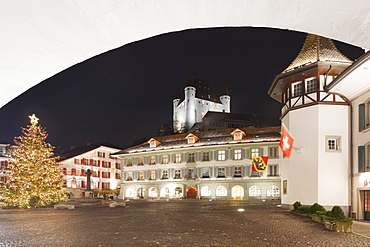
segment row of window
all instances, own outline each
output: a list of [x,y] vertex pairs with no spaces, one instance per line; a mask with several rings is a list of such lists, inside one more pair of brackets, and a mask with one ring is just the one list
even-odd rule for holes
[[314,78],[309,78],[304,80],[304,82],[300,81],[292,83],[290,88],[288,88],[287,93],[288,96],[289,94],[289,90],[291,89],[291,97],[295,97],[303,95],[304,91],[305,93],[309,93],[316,92],[317,90],[317,79],[313,77]]
[[[206,161],[210,161],[211,159],[210,155],[215,155],[209,151],[203,151],[205,152],[189,153],[163,154],[164,155],[154,155],[147,157],[130,158],[126,158],[125,161],[126,166],[139,165],[150,164],[148,165],[163,164],[169,164],[170,162],[177,163],[187,162]],[[215,160],[220,161],[224,161],[230,159],[237,160],[241,160],[247,157],[250,159],[254,156],[262,156],[263,149],[259,148],[253,148],[249,149],[219,150],[214,154],[216,155]],[[279,158],[279,152],[278,147],[269,147],[268,150],[269,154],[269,158]],[[230,158],[230,151],[232,152]],[[212,160],[214,159],[212,156]]]
[[[63,180],[63,187],[74,188],[80,188],[85,189],[87,184],[86,181],[80,181],[74,180],[66,181],[68,180]],[[108,182],[95,182],[91,181],[91,186],[90,184],[91,189],[110,189],[110,183]]]
[[[87,170],[81,169],[81,170],[73,168],[72,169],[64,168],[63,169],[63,173],[64,175],[79,176],[87,176]],[[111,172],[97,171],[89,171],[91,172],[90,176],[92,177],[105,178],[111,178]],[[115,172],[115,178],[118,179],[120,179],[120,173]]]
[[[75,158],[74,160],[74,164],[87,165],[91,166],[107,168],[111,168],[112,167],[112,163],[107,161],[96,160],[92,159],[79,159]],[[116,162],[117,163],[113,163],[116,169],[120,169],[120,164]]]
[[[164,187],[160,190],[159,197],[183,197],[183,192],[181,187],[176,187],[173,191],[168,187]],[[254,185],[248,188],[248,197],[261,197],[263,192],[260,186]],[[280,197],[280,190],[278,186],[272,185],[267,187],[266,192],[266,197]],[[231,191],[231,197],[240,198],[244,198],[244,188],[241,186],[234,186]],[[214,193],[216,197],[228,197],[228,191],[225,186],[218,186]],[[212,189],[208,186],[203,186],[200,190],[200,196],[205,197],[212,197]],[[148,192],[148,197],[153,198],[158,198],[158,192],[155,187],[151,187]],[[130,198],[135,197],[135,192],[133,188],[127,188],[125,197]],[[136,192],[136,197],[144,197],[145,192],[145,188],[139,188]]]
[[[247,174],[250,177],[258,177],[262,176],[262,172],[255,172],[250,170],[250,166],[244,166],[246,167],[238,166],[234,167],[219,167],[215,168],[215,172],[211,167],[200,168],[178,169],[165,169],[161,170],[139,171],[131,171],[125,172],[125,180],[128,181],[139,180],[144,181],[142,180],[170,179],[168,178],[178,179],[187,178],[185,179],[206,178],[211,178],[214,172],[214,177],[220,178],[231,177],[242,177]],[[267,176],[279,176],[278,171],[278,165],[269,165],[267,171]]]

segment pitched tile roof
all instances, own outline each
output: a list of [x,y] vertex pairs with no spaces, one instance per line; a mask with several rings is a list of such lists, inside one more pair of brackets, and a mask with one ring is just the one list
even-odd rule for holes
[[296,68],[302,67],[302,66],[320,61],[337,62],[350,64],[353,62],[349,59],[338,50],[331,39],[312,34],[308,34],[302,48],[300,52],[290,65],[282,72],[290,71]]
[[94,143],[90,145],[86,145],[78,147],[72,149],[67,152],[60,155],[59,154],[60,158],[58,161],[62,161],[79,155],[90,151],[100,147],[102,146],[110,148],[119,149],[117,150],[122,149],[106,142],[100,142],[102,143]]
[[161,143],[160,145],[155,148],[150,148],[149,143],[147,142],[122,150],[113,155],[132,153],[133,152],[148,152],[158,150],[168,149],[189,147],[194,146],[203,146],[218,145],[230,143],[255,142],[278,141],[280,138],[280,134],[281,126],[272,127],[256,128],[252,127],[240,128],[240,130],[244,131],[246,135],[244,135],[242,140],[234,141],[231,133],[236,129],[226,129],[214,130],[198,132],[192,133],[200,139],[194,144],[187,144],[186,136],[190,133],[186,133],[171,135],[154,137],[155,140]]

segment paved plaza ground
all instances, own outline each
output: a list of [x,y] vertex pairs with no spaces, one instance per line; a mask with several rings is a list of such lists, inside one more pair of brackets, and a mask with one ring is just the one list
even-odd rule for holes
[[[52,208],[36,209],[18,209],[14,210],[0,209],[0,246],[125,246],[370,246],[370,238],[352,233],[337,233],[326,230],[324,226],[309,219],[292,213],[277,207],[277,203],[266,202],[234,201],[203,201],[191,200],[167,201],[127,201],[127,207],[119,207],[111,208],[101,203],[92,205],[76,204],[76,210],[56,210]],[[356,224],[359,229],[370,229],[370,223]],[[365,230],[362,234],[368,234]]]

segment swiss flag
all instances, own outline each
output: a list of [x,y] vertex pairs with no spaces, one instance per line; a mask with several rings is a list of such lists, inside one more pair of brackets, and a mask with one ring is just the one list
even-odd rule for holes
[[292,151],[294,139],[293,138],[289,133],[284,124],[282,124],[280,144],[279,145],[281,149],[284,156],[289,157],[290,157],[291,149]]

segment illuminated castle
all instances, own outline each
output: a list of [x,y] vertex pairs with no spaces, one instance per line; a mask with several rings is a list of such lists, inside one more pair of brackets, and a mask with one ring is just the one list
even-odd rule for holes
[[221,112],[230,113],[230,104],[231,98],[229,94],[228,90],[225,83],[222,94],[219,98],[216,97],[209,85],[206,81],[198,79],[192,79],[191,75],[188,76],[187,84],[184,90],[184,98],[181,97],[180,89],[178,88],[175,99],[173,101],[173,127],[175,133],[183,133],[189,130],[196,123],[201,122],[203,117],[205,116],[207,112]]

